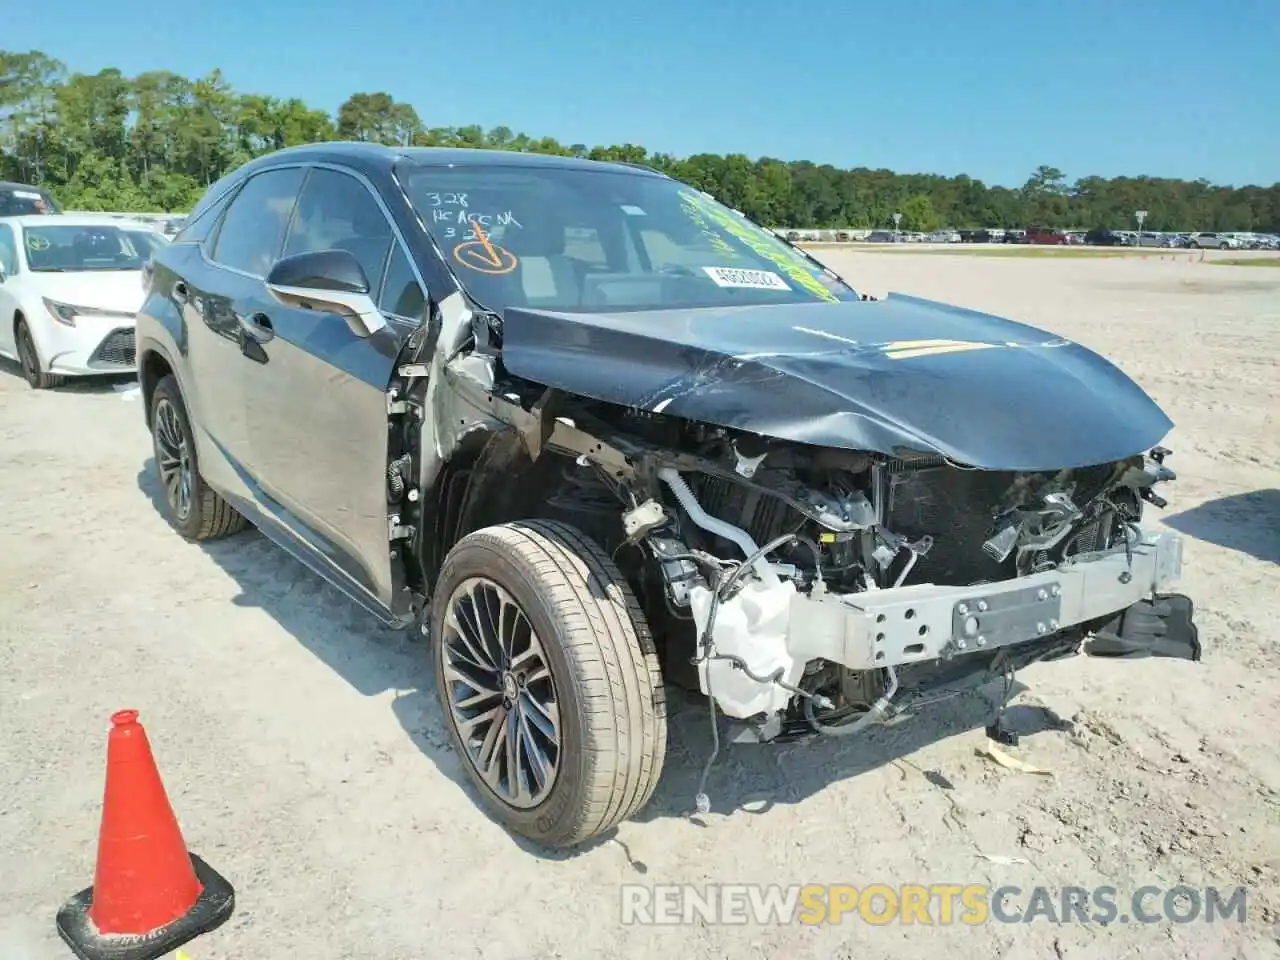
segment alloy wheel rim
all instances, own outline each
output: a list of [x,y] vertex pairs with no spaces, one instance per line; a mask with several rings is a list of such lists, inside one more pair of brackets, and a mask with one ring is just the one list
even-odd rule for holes
[[155,431],[157,466],[169,506],[179,521],[186,521],[191,509],[192,474],[189,445],[175,408],[168,400],[161,400],[155,411]]
[[545,800],[556,782],[561,758],[561,722],[556,688],[544,648],[525,613],[505,589],[485,577],[465,579],[450,595],[441,639],[441,667],[448,700],[450,718],[474,771],[503,802],[518,809],[534,808]]

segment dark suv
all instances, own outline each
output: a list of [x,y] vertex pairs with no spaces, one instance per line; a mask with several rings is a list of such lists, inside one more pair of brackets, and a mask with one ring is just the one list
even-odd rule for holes
[[196,541],[254,526],[388,624],[415,627],[429,643],[437,692],[453,744],[484,803],[508,828],[552,846],[578,844],[637,812],[655,790],[667,747],[664,682],[688,686],[757,741],[854,735],[880,719],[974,681],[1073,653],[1199,657],[1189,600],[1155,592],[1178,575],[1178,537],[1139,527],[1144,503],[1163,503],[1152,488],[1173,477],[1157,444],[1172,424],[1136,383],[1086,348],[1022,324],[911,297],[865,298],[816,260],[695,188],[641,167],[517,153],[324,144],[284,150],[251,162],[212,186],[172,244],[156,253],[137,327],[138,364],[158,486],[172,527]]
[[15,216],[24,216],[36,214],[61,214],[63,211],[49,192],[41,188],[19,183],[0,181],[0,217]]
[[1086,232],[1084,236],[1084,244],[1098,246],[1117,246],[1126,245],[1123,236],[1108,228],[1096,227]]

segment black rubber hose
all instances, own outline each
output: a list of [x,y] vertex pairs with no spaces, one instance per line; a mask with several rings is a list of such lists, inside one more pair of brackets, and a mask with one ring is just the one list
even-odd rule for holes
[[722,599],[744,574],[749,569],[764,556],[783,545],[800,539],[795,533],[788,533],[776,538],[758,549],[732,572],[716,591]]

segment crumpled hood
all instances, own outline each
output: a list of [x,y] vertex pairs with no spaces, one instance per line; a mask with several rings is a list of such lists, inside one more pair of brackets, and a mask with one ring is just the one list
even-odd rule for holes
[[1001,470],[1047,470],[1094,465],[1139,453],[1160,442],[1173,424],[1151,398],[1116,366],[1082,346],[1021,323],[913,297],[895,294],[879,301],[598,313],[507,309],[503,324],[503,362],[517,376],[587,397],[802,443],[902,455],[911,452],[942,454],[962,464]]

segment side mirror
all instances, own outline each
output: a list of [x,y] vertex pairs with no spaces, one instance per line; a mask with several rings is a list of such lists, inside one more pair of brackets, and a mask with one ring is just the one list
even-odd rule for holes
[[359,262],[348,251],[333,249],[300,254],[279,260],[272,268],[266,279],[267,288],[277,300],[289,306],[333,312],[343,316],[353,333],[362,337],[369,336],[386,326],[386,321],[370,295],[370,285]]

